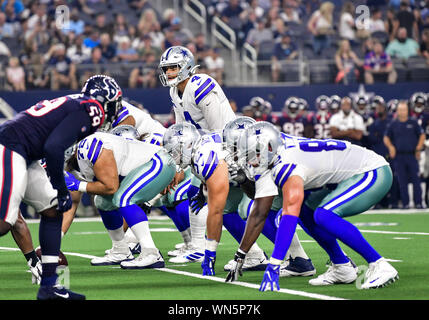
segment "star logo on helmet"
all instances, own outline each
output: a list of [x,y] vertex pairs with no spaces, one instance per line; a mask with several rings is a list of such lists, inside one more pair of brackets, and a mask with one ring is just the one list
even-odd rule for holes
[[256,136],[257,135],[261,134],[261,130],[260,129],[256,129],[255,132]]
[[237,124],[237,129],[245,129],[245,125],[243,124]]
[[174,135],[175,136],[182,136],[183,134],[182,130],[178,130]]
[[188,56],[188,54],[186,50],[183,49],[180,51],[183,56],[186,57]]

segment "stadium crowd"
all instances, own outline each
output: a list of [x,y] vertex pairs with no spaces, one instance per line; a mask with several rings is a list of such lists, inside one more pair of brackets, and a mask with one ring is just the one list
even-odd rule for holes
[[[225,62],[218,47],[211,46],[201,31],[187,29],[178,15],[171,7],[159,13],[149,0],[55,0],[2,0],[0,7],[0,89],[19,91],[31,89],[76,89],[93,74],[100,73],[113,75],[124,88],[151,88],[159,86],[156,67],[161,52],[173,45],[184,45],[193,52],[202,70],[215,77],[221,85],[225,79],[224,66]],[[331,59],[335,68],[335,76],[330,81],[340,83],[360,82],[369,84],[375,81],[396,82],[399,76],[396,69],[401,66],[410,68],[415,64],[408,61],[414,58],[429,62],[429,1],[405,0],[373,0],[346,2],[335,0],[330,2],[293,0],[201,0],[207,9],[209,22],[216,14],[236,32],[239,46],[246,42],[257,48],[260,60],[271,61],[271,81],[281,81],[289,69],[280,62],[297,59],[300,52],[306,59]],[[69,7],[70,19],[68,25],[59,25],[55,17],[56,8],[61,5]],[[369,5],[371,17],[364,24],[356,13],[356,7],[360,4]]]

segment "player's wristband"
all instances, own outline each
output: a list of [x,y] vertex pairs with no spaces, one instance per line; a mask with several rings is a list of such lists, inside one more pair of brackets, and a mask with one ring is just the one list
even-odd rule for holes
[[78,189],[78,191],[83,192],[85,192],[86,194],[87,190],[87,184],[89,183],[85,182],[82,182],[84,181],[80,182]]

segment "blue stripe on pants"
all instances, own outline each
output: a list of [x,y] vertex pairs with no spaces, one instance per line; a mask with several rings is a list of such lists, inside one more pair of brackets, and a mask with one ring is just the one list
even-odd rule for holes
[[13,184],[12,161],[12,151],[4,147],[4,152],[2,162],[3,175],[3,179],[1,187],[0,206],[0,217],[2,220],[6,220],[8,212]]

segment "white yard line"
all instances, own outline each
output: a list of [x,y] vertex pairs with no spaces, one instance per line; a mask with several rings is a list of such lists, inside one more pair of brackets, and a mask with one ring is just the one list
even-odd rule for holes
[[[203,276],[199,274],[166,268],[159,268],[154,270],[190,277],[218,282],[221,282],[227,285],[235,285],[253,289],[259,290],[259,285],[250,283],[243,282],[239,281],[231,283],[230,282],[226,283],[224,278],[217,277],[213,276]],[[312,293],[303,291],[294,290],[281,288],[280,291],[275,291],[275,292],[292,295],[315,299],[324,300],[348,300],[343,298],[325,295]],[[77,253],[71,252],[64,252],[65,255],[81,257],[87,259],[92,259],[96,257],[96,256]],[[0,250],[13,251],[20,251],[18,248],[0,247]]]

